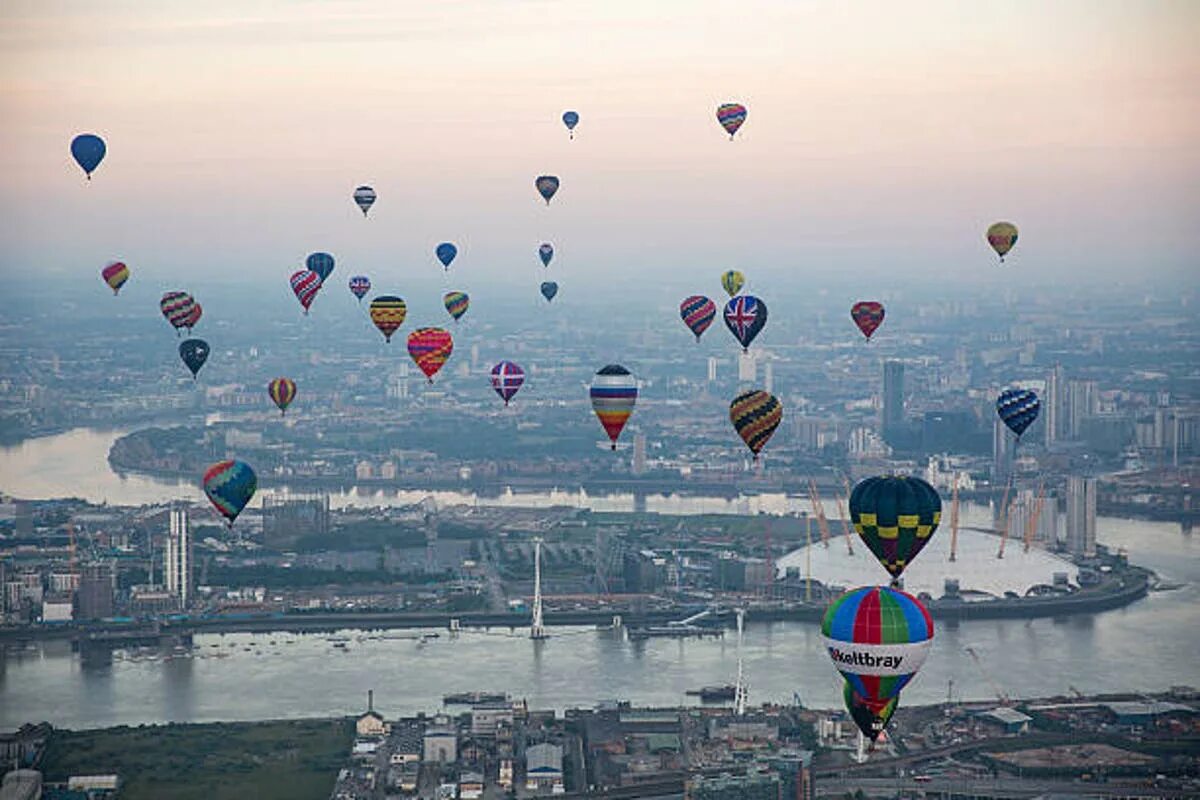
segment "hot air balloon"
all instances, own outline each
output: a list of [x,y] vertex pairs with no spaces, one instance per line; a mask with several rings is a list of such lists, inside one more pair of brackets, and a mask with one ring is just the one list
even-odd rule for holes
[[334,270],[335,261],[333,256],[328,253],[320,252],[315,252],[306,257],[306,267],[310,270],[318,275],[321,283],[325,281]]
[[160,308],[163,315],[174,328],[178,334],[182,328],[187,326],[196,304],[191,295],[185,292],[173,291],[164,294],[160,301]]
[[200,321],[203,311],[200,302],[193,302],[193,305],[186,315],[183,320],[183,324],[189,334],[192,329]]
[[638,393],[637,381],[624,366],[610,364],[599,370],[595,375],[590,388],[590,396],[593,409],[611,441],[611,449],[616,451],[618,438],[634,408]]
[[70,148],[73,158],[84,171],[89,181],[92,172],[96,169],[106,155],[106,144],[100,137],[93,134],[82,134],[77,136],[72,140]]
[[1002,264],[1005,256],[1018,241],[1018,229],[1014,224],[1007,222],[997,222],[989,226],[986,235],[987,241],[998,255]]
[[843,697],[846,708],[852,719],[865,737],[875,742],[889,724],[898,704],[899,694],[890,699],[884,707],[877,712],[871,710],[864,699],[855,692],[850,682],[846,681],[844,685]]
[[405,302],[402,298],[391,296],[378,296],[371,302],[369,311],[372,321],[385,337],[385,341],[390,342],[390,337],[402,324],[405,319],[407,310]]
[[774,395],[760,390],[751,390],[739,394],[730,404],[729,416],[734,428],[754,455],[754,461],[758,460],[759,454],[779,425],[782,419],[782,405]]
[[684,323],[694,334],[697,342],[699,342],[702,334],[707,330],[715,317],[716,309],[715,305],[709,298],[702,296],[691,296],[682,301],[680,308],[680,316]]
[[205,363],[209,355],[210,349],[207,341],[191,338],[181,342],[178,349],[180,358],[191,372],[195,381],[200,369]]
[[467,311],[469,307],[469,296],[465,292],[459,291],[450,291],[443,296],[444,304],[446,309],[455,321],[459,320]]
[[540,291],[543,296],[548,302],[553,300],[558,291],[558,284],[554,280],[540,283]]
[[453,343],[451,334],[444,329],[429,327],[415,329],[408,337],[408,350],[412,359],[427,377],[429,383],[433,383],[433,376],[440,370],[452,353]]
[[544,266],[548,267],[554,255],[554,247],[549,243],[542,243],[538,249],[538,254]]
[[731,298],[737,295],[744,285],[745,281],[744,274],[740,271],[736,270],[729,270],[722,274],[721,281],[723,287]]
[[865,544],[894,579],[898,579],[905,569],[926,545],[940,523],[942,503],[937,492],[929,483],[919,478],[908,476],[879,476],[865,479],[854,486],[849,499],[849,510],[852,523]]
[[130,276],[130,271],[124,262],[116,261],[108,263],[101,271],[102,278],[113,291],[115,297],[118,294],[120,289],[126,282]]
[[934,630],[931,616],[918,599],[900,590],[886,587],[862,587],[845,593],[829,606],[822,621],[822,634],[827,651],[835,666],[871,713],[879,715],[909,682],[921,667],[931,646]]
[[365,218],[369,210],[375,202],[377,198],[375,190],[369,186],[364,185],[358,187],[354,190],[353,197],[355,203],[361,210]]
[[729,300],[724,311],[725,323],[731,332],[743,347],[743,352],[748,352],[748,348],[767,322],[767,306],[759,299],[749,295],[735,297]]
[[884,306],[880,303],[872,301],[863,301],[853,304],[851,311],[851,317],[868,341],[884,320],[885,312]]
[[310,269],[296,271],[290,277],[290,285],[297,299],[302,306],[305,315],[309,314],[309,309],[322,284],[321,275]]
[[559,179],[555,176],[542,175],[535,178],[535,186],[538,192],[543,198],[548,206],[558,189],[560,184]]
[[745,121],[748,112],[744,105],[737,103],[725,103],[718,106],[716,114],[719,122],[729,135],[732,142],[736,133]]
[[232,528],[234,521],[253,496],[257,488],[257,478],[252,468],[244,462],[237,460],[224,460],[211,465],[203,475],[203,488],[210,501],[221,515],[226,516],[228,526]]
[[360,303],[365,295],[370,291],[371,285],[370,279],[366,276],[352,276],[349,281],[349,286],[350,290],[356,297]]
[[579,116],[577,112],[569,110],[563,113],[562,118],[563,123],[569,131],[569,138],[573,140],[573,131],[579,121]]
[[491,384],[493,389],[503,400],[506,406],[522,385],[524,381],[524,370],[518,365],[509,361],[501,361],[491,369]]
[[281,411],[281,416],[285,414],[287,408],[295,398],[297,390],[295,382],[288,378],[276,378],[269,382],[268,387],[268,393],[273,401]]
[[1037,419],[1040,409],[1040,400],[1034,391],[1027,389],[1008,388],[1001,392],[996,402],[997,413],[1006,426],[1015,433],[1019,440],[1024,431]]
[[448,242],[444,242],[437,245],[435,249],[435,254],[437,258],[441,263],[447,271],[458,253],[456,246],[452,243]]

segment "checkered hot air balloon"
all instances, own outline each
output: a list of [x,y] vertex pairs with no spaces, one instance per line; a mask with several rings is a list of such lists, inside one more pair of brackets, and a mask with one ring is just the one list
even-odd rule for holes
[[849,510],[852,523],[863,541],[894,579],[898,579],[905,569],[926,545],[940,523],[942,503],[937,492],[929,483],[919,478],[908,476],[879,476],[865,479],[854,486],[849,499]]

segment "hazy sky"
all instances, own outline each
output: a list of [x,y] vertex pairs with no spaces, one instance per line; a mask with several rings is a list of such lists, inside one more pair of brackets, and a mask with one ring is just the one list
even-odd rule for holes
[[[536,278],[536,245],[547,238],[558,247],[557,278],[590,282],[639,275],[677,284],[696,274],[716,293],[715,272],[737,265],[765,284],[854,269],[885,283],[916,276],[993,274],[982,231],[995,218],[1017,221],[1023,236],[1007,271],[1028,282],[1097,273],[1195,277],[1200,238],[1200,2],[836,2],[488,0],[67,2],[7,0],[0,11],[0,267],[92,278],[105,259],[122,256],[142,280],[175,285],[188,269],[277,287],[310,250],[329,249],[348,272],[364,270],[384,284],[436,268],[431,249],[440,240],[458,241],[463,279]],[[106,138],[109,154],[89,185],[68,156],[69,140],[85,130]],[[715,123],[714,107],[727,99],[746,103],[750,118],[733,144]],[[536,196],[532,179],[543,171],[560,175],[563,188],[548,210]],[[357,183],[372,183],[381,199],[365,221],[349,198]],[[583,118],[572,143],[558,119],[570,107]]]

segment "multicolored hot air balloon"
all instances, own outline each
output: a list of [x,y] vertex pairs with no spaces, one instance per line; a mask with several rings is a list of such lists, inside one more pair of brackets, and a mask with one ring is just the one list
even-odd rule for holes
[[782,405],[774,395],[760,390],[751,390],[739,394],[730,404],[729,415],[734,428],[753,454],[755,462],[759,457],[759,453],[769,440],[782,420]]
[[402,324],[406,317],[407,308],[405,301],[401,298],[393,296],[378,296],[370,304],[369,311],[372,321],[385,337],[385,341],[390,342],[390,337]]
[[729,270],[722,274],[721,279],[722,286],[731,298],[737,295],[741,290],[745,282],[745,276],[741,271],[735,270]]
[[535,180],[535,187],[548,206],[558,189],[560,184],[559,179],[555,176],[544,175],[538,176]]
[[928,611],[918,599],[900,590],[886,587],[862,587],[845,593],[830,605],[822,620],[822,635],[829,656],[866,707],[879,716],[920,669],[932,644],[934,626]]
[[370,279],[366,276],[359,275],[351,277],[349,281],[349,286],[350,290],[361,303],[362,299],[370,291],[371,285]]
[[183,320],[183,324],[189,334],[192,329],[200,321],[203,311],[200,302],[193,302],[193,305]]
[[203,340],[191,338],[181,342],[178,349],[180,358],[191,372],[195,381],[201,367],[205,364],[210,352],[209,344]]
[[309,309],[322,285],[322,279],[318,273],[310,269],[294,272],[289,279],[292,290],[303,309],[305,315],[309,314]]
[[491,384],[493,389],[502,399],[506,406],[522,385],[524,381],[524,370],[518,365],[509,361],[501,361],[491,369]]
[[865,479],[854,486],[849,499],[849,510],[852,523],[865,544],[894,579],[898,579],[905,569],[926,545],[940,523],[942,506],[940,497],[935,489],[923,479],[910,476],[879,476]]
[[196,304],[192,296],[185,292],[176,291],[165,293],[160,300],[160,308],[163,315],[179,335],[180,329],[188,326]]
[[355,203],[361,210],[365,218],[369,210],[375,202],[377,198],[375,190],[369,186],[363,185],[358,187],[354,190],[353,197]]
[[577,112],[569,110],[563,113],[562,118],[563,123],[569,131],[569,138],[573,140],[573,131],[579,121],[579,116]]
[[108,263],[101,271],[102,278],[113,291],[114,296],[118,295],[120,289],[126,282],[130,276],[130,271],[124,262],[114,261]]
[[590,388],[590,394],[593,410],[611,441],[611,450],[616,450],[619,436],[634,409],[638,393],[637,381],[624,366],[610,364],[599,370],[595,375]]
[[449,332],[441,328],[426,327],[417,329],[408,336],[408,350],[412,359],[426,376],[430,384],[433,382],[433,376],[440,370],[452,353],[453,349],[453,339]]
[[318,275],[321,283],[325,281],[334,270],[335,260],[331,254],[323,252],[315,252],[306,257],[306,267],[310,270]]
[[898,705],[899,694],[890,699],[884,707],[877,712],[870,709],[864,699],[855,692],[850,682],[846,681],[844,685],[843,697],[846,708],[852,719],[864,736],[874,742],[878,739],[890,722]]
[[89,182],[91,174],[98,166],[106,155],[106,144],[100,137],[93,134],[80,134],[73,139],[70,146],[71,153],[75,161],[84,170]]
[[256,492],[257,486],[257,478],[252,468],[247,464],[239,460],[224,460],[211,465],[205,472],[203,478],[203,488],[210,501],[220,514],[227,518],[227,524],[231,529],[235,520]]
[[558,286],[557,282],[551,281],[547,281],[540,284],[540,291],[544,298],[549,302],[553,300],[558,291]]
[[718,121],[729,135],[731,141],[746,119],[747,110],[744,105],[737,103],[725,103],[718,106],[716,114]]
[[1037,419],[1040,409],[1040,400],[1034,391],[1027,389],[1009,388],[1001,392],[996,402],[997,413],[1006,426],[1015,433],[1019,439],[1028,427]]
[[853,305],[850,314],[852,319],[868,341],[874,333],[884,321],[885,311],[884,307],[881,303],[873,301],[860,301]]
[[457,321],[466,313],[469,307],[469,297],[467,293],[460,291],[450,291],[444,295],[444,305],[451,316]]
[[441,263],[447,271],[454,260],[458,252],[457,247],[452,243],[448,242],[444,242],[437,245],[435,249],[435,254],[437,258]]
[[1005,256],[1018,241],[1018,229],[1014,224],[1007,222],[997,222],[988,227],[986,238],[988,242],[998,255],[1002,264]]
[[758,298],[748,295],[734,297],[729,300],[724,311],[724,319],[728,328],[742,346],[744,352],[748,352],[748,348],[766,324],[768,313],[766,305]]
[[548,267],[554,255],[554,247],[549,243],[542,243],[538,249],[538,254],[543,264],[543,266]]
[[281,416],[285,414],[286,410],[296,396],[297,388],[294,381],[288,378],[281,377],[271,380],[268,385],[268,393],[272,400],[281,411]]
[[715,317],[716,311],[715,305],[709,298],[702,296],[689,296],[680,304],[680,316],[684,323],[694,334],[697,342],[699,342],[702,334],[707,330]]

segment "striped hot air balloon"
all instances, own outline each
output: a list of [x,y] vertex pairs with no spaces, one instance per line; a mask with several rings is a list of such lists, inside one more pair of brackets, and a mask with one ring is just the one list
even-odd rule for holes
[[715,317],[716,311],[715,305],[709,298],[702,296],[691,296],[682,301],[680,308],[680,316],[684,323],[694,334],[697,342],[699,342],[702,334],[708,329]]
[[224,460],[211,465],[203,475],[203,488],[210,501],[220,514],[227,519],[227,525],[232,528],[234,521],[256,492],[257,480],[255,473],[249,465],[240,460]]
[[503,400],[506,406],[523,384],[525,374],[523,369],[518,365],[509,361],[501,361],[491,369],[491,384],[493,389]]
[[718,121],[729,135],[731,141],[746,119],[747,113],[746,107],[739,103],[730,102],[719,105],[716,114]]
[[738,395],[730,404],[729,416],[734,428],[754,455],[754,460],[758,460],[759,454],[779,425],[782,419],[782,405],[774,395],[760,390],[750,390]]
[[178,291],[164,293],[160,301],[160,309],[164,317],[175,329],[178,334],[182,328],[187,327],[192,314],[196,306],[194,298],[186,292]]
[[369,186],[363,185],[358,187],[354,190],[353,197],[355,203],[360,208],[365,218],[377,198],[375,190]]
[[940,523],[942,503],[937,492],[927,481],[911,476],[879,476],[865,479],[854,486],[849,499],[849,510],[852,523],[863,541],[888,572],[897,579],[926,545]]
[[1040,409],[1040,401],[1036,393],[1030,389],[1009,388],[1001,392],[996,402],[997,413],[1006,426],[1015,433],[1019,439],[1028,427],[1037,419]]
[[829,606],[822,621],[823,640],[830,658],[866,707],[876,714],[881,714],[920,669],[932,644],[934,626],[928,611],[918,599],[900,590],[886,587],[863,587],[845,593]]
[[182,321],[185,328],[190,333],[193,327],[198,323],[202,316],[203,312],[202,305],[198,302],[193,302],[192,306]]
[[624,366],[610,364],[599,370],[595,375],[590,388],[590,394],[593,410],[611,441],[611,449],[615,451],[617,447],[617,441],[635,406],[638,393],[637,381]]
[[405,319],[407,310],[405,301],[401,298],[393,296],[379,296],[374,299],[370,305],[369,311],[372,321],[385,337],[385,341],[390,342],[391,335],[401,326]]
[[322,285],[322,279],[318,273],[310,269],[296,271],[291,275],[289,281],[292,289],[306,316],[309,312],[309,309]]
[[860,301],[853,305],[851,311],[851,318],[866,338],[868,340],[884,321],[885,311],[884,307],[881,303],[873,301]]
[[443,300],[446,309],[456,322],[466,313],[469,307],[469,297],[467,293],[460,291],[450,291],[445,294]]
[[272,400],[281,411],[281,416],[285,414],[288,407],[292,402],[296,396],[297,388],[295,382],[288,378],[282,377],[271,380],[268,385],[268,393]]
[[432,384],[435,374],[441,369],[452,353],[453,349],[453,340],[451,334],[444,329],[432,327],[417,328],[408,336],[408,349],[410,356]]
[[118,294],[120,289],[127,281],[130,276],[130,271],[125,263],[118,261],[112,261],[102,268],[101,273],[102,278],[113,291],[114,297]]

